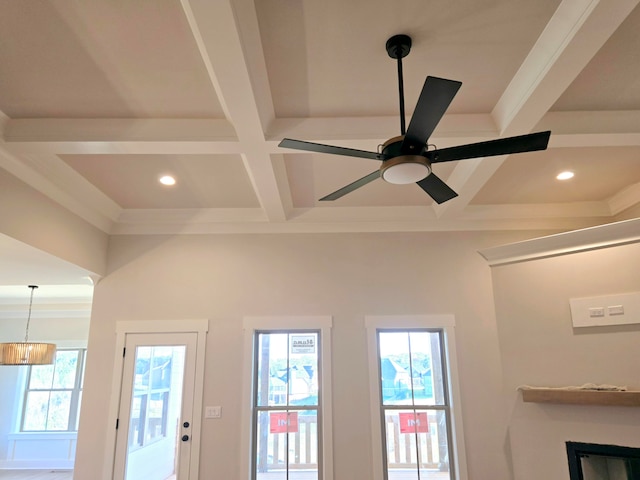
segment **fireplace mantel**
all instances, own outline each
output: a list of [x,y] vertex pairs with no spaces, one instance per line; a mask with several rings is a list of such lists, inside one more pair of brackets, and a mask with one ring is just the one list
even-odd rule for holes
[[628,391],[595,390],[575,389],[549,388],[532,388],[522,389],[522,397],[524,402],[585,405],[622,406],[640,407],[640,391]]

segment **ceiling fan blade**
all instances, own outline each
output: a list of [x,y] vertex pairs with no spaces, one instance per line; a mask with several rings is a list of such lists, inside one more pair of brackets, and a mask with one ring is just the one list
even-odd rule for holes
[[439,204],[443,203],[459,195],[433,173],[432,173],[416,183],[430,196]]
[[547,131],[512,137],[447,148],[428,152],[431,163],[445,162],[472,158],[493,156],[542,150],[546,150],[550,136],[551,131]]
[[380,160],[384,160],[384,156],[376,152],[372,152],[342,147],[327,145],[304,141],[285,138],[280,142],[278,146],[281,147],[328,154],[340,155]]
[[404,154],[415,153],[420,154],[425,147],[427,141],[440,121],[462,84],[461,82],[428,76],[425,81],[423,88],[410,121],[401,149]]
[[377,170],[366,176],[361,178],[350,184],[320,199],[320,201],[330,201],[335,200],[363,186],[380,177],[380,170]]

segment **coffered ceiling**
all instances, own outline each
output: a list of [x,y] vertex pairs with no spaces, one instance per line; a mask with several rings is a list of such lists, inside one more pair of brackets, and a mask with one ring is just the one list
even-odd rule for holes
[[[614,222],[640,202],[640,0],[542,0],[534,2],[507,0],[402,0],[391,2],[384,0],[124,0],[118,1],[0,0],[0,116],[2,120],[0,167],[109,234],[252,232],[295,232],[551,228],[563,230]],[[385,40],[399,32],[413,37],[412,52],[403,60],[407,114],[409,119],[427,74],[462,81],[462,87],[430,140],[439,148],[550,129],[552,133],[548,151],[436,164],[433,171],[460,195],[438,206],[416,185],[391,185],[379,179],[333,202],[318,202],[321,197],[377,169],[378,161],[286,150],[277,145],[285,137],[374,151],[383,141],[400,134],[396,64],[386,53]],[[168,188],[157,182],[164,173],[174,175],[177,184]],[[575,173],[574,179],[560,183],[554,176],[567,168]]]

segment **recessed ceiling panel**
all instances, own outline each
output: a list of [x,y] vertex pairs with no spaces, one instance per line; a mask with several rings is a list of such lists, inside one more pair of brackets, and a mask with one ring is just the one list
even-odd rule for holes
[[111,1],[21,0],[3,2],[0,27],[4,41],[0,42],[0,110],[12,118],[54,117],[63,118],[150,118],[223,118],[223,113],[178,0],[149,1],[129,0]]
[[[61,159],[73,168],[86,179],[124,209],[190,208],[247,208],[260,207],[240,157],[233,155],[62,155]],[[159,178],[164,175],[172,175],[177,180],[174,186],[164,186],[159,183]]]
[[[524,204],[599,201],[607,200],[627,187],[640,181],[640,147],[612,147],[608,148],[556,148],[541,152],[523,153],[509,157],[480,191],[473,200],[472,204],[506,204],[511,203]],[[565,170],[572,170],[575,174],[574,178],[564,181],[557,180],[555,175]]]
[[396,61],[390,58],[385,49],[385,41],[394,34],[405,33],[414,38],[411,53],[404,60],[405,89],[407,113],[412,112],[425,79],[429,75],[463,81],[463,86],[449,109],[450,113],[490,112],[560,3],[558,0],[529,2],[464,0],[453,2],[442,0],[426,2],[420,0],[352,2],[341,0],[299,2],[288,0],[255,1],[276,113],[278,117],[392,115],[398,113],[398,94]]
[[563,94],[551,109],[557,111],[595,111],[618,110],[640,110],[640,75],[638,75],[638,65],[640,65],[640,36],[638,32],[640,25],[640,6],[637,6],[631,13]]

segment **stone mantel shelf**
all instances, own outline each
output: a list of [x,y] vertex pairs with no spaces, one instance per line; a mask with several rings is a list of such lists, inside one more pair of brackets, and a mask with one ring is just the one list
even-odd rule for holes
[[533,388],[521,389],[523,402],[564,404],[585,405],[618,406],[623,406],[640,407],[640,391],[634,390],[619,391],[605,390],[570,389],[554,388],[544,388]]

